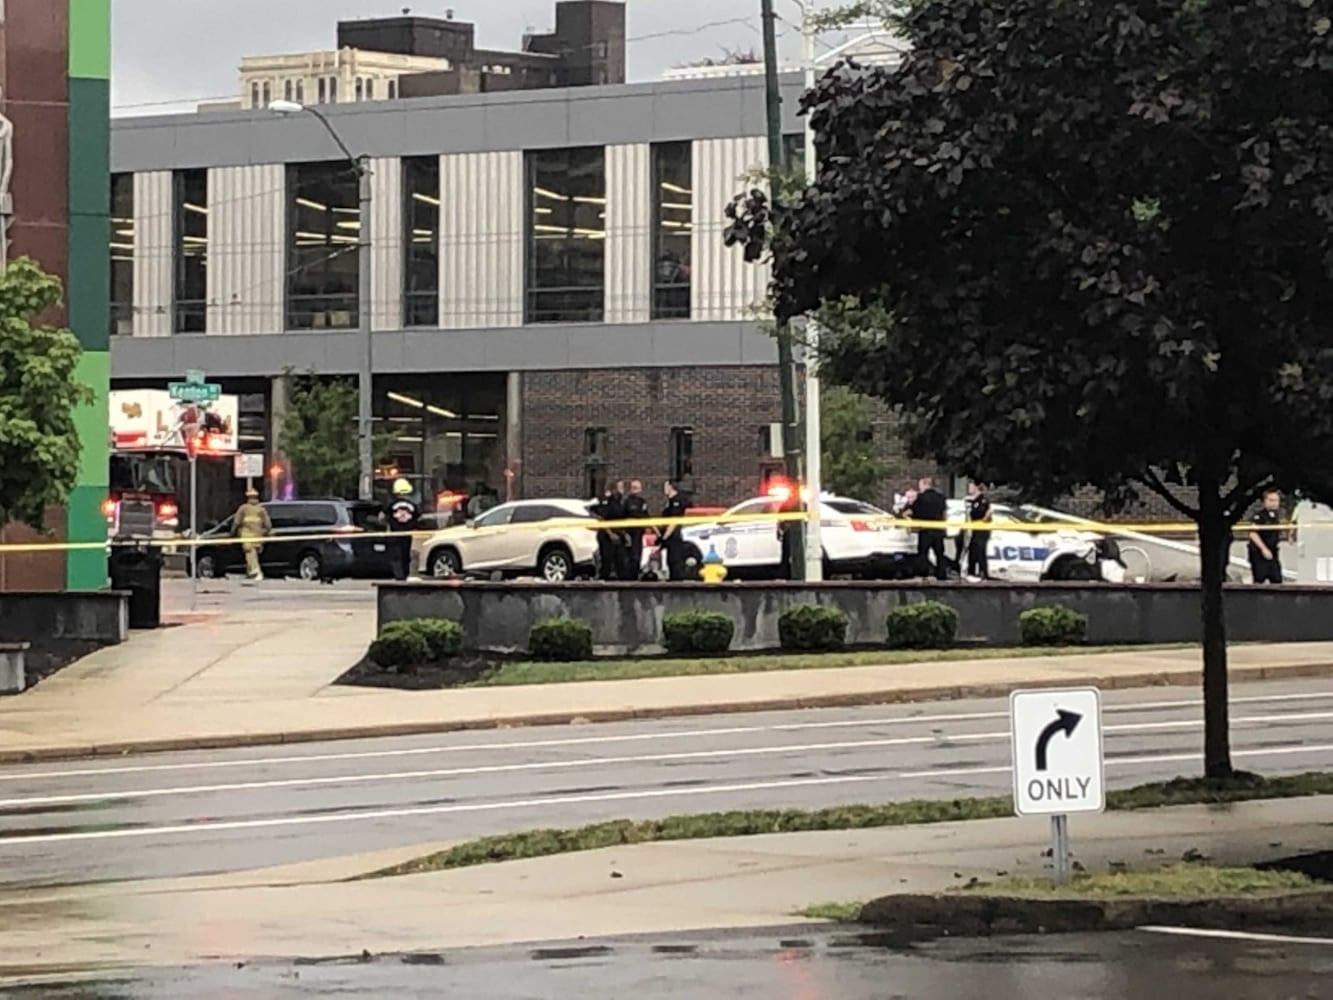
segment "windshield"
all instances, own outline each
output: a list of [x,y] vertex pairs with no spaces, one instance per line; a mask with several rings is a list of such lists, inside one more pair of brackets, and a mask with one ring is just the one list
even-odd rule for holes
[[844,499],[824,500],[823,505],[838,513],[850,515],[877,516],[890,516],[885,512],[865,502]]
[[144,492],[159,494],[174,494],[176,490],[175,477],[171,458],[165,455],[113,454],[110,461],[110,485],[113,490]]

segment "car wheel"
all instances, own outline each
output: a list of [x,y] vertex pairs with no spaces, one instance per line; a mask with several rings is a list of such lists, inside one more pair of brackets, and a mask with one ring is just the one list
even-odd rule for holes
[[538,564],[538,576],[546,582],[557,583],[566,582],[574,577],[574,566],[572,557],[569,551],[562,546],[553,546],[544,550],[539,557]]
[[216,558],[212,553],[195,554],[195,576],[199,579],[213,579],[219,576]]
[[431,554],[428,561],[428,569],[431,576],[437,579],[447,579],[459,575],[461,571],[461,562],[457,553],[451,549],[443,549]]
[[1090,582],[1098,579],[1098,573],[1096,567],[1082,559],[1068,559],[1053,568],[1052,579],[1071,582]]
[[318,553],[311,551],[305,551],[299,558],[297,568],[297,575],[303,581],[316,582],[323,579],[323,569],[322,560]]

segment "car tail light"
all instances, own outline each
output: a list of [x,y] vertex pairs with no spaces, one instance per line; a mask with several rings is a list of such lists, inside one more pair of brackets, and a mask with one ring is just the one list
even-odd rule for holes
[[853,520],[848,523],[854,532],[862,532],[873,531],[874,527],[867,522],[862,520]]

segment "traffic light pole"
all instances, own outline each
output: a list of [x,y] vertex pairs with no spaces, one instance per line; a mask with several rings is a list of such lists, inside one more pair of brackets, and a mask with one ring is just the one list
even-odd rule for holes
[[198,523],[197,510],[198,481],[197,476],[197,452],[192,447],[189,456],[190,482],[190,537],[191,541],[190,556],[190,573],[192,584],[191,611],[197,611],[198,587],[198,536],[197,527]]

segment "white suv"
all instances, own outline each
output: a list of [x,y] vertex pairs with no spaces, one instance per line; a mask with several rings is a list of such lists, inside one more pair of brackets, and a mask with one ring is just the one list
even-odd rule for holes
[[598,522],[590,510],[590,501],[561,499],[519,500],[495,506],[468,523],[439,530],[421,543],[419,565],[422,576],[444,578],[465,575],[535,576],[549,582],[561,582],[593,572],[597,550],[597,532],[590,527]]
[[[850,575],[873,578],[894,578],[912,575],[917,551],[916,537],[889,513],[859,500],[824,494],[820,501],[820,527],[826,575]],[[728,569],[729,578],[770,577],[781,572],[781,545],[775,520],[757,520],[687,526],[681,530],[687,547],[686,558],[699,562],[714,548]],[[760,497],[742,502],[726,511],[724,516],[774,514],[785,502],[779,497]],[[660,553],[645,551],[643,568],[646,575],[661,576]]]

